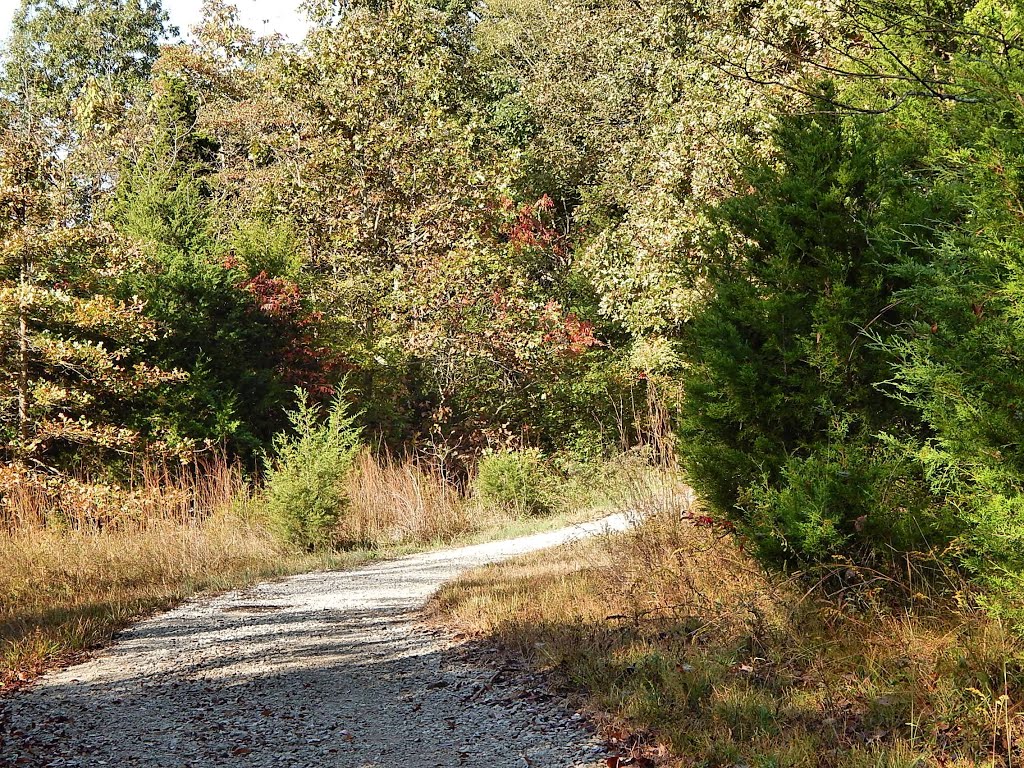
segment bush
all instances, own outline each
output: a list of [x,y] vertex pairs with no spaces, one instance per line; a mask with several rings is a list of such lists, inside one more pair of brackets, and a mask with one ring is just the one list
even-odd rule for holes
[[479,462],[476,480],[476,495],[485,503],[530,515],[547,514],[552,510],[548,500],[550,480],[538,449],[489,454]]
[[[723,233],[709,250],[715,293],[695,312],[681,347],[686,360],[679,446],[687,476],[715,516],[731,518],[771,562],[813,562],[870,551],[887,552],[898,546],[876,519],[907,506],[903,498],[893,500],[885,511],[886,459],[877,435],[912,420],[910,413],[876,386],[892,374],[889,360],[860,333],[892,298],[886,291],[884,254],[875,250],[869,227],[892,226],[877,210],[862,203],[862,191],[882,186],[871,157],[864,124],[823,111],[781,120],[776,137],[778,163],[748,170],[751,192],[722,203],[713,213]],[[894,193],[893,207],[907,212],[903,199]],[[870,486],[875,477],[882,477],[882,489]]]
[[1024,573],[1024,421],[1021,415],[1020,351],[1024,345],[1020,192],[1007,188],[1005,178],[1021,179],[1024,132],[1012,124],[993,130],[1013,106],[991,92],[985,99],[950,110],[921,102],[876,115],[840,115],[830,107],[778,120],[775,163],[747,170],[747,193],[728,199],[709,212],[709,221],[721,228],[707,247],[709,299],[696,310],[681,344],[685,358],[680,446],[689,479],[716,515],[731,517],[767,561],[809,563],[848,558],[861,563],[905,563],[904,553],[940,554],[945,564],[963,568],[982,585],[1006,596],[1005,610],[1016,616]]
[[340,394],[334,400],[325,419],[319,406],[310,402],[305,390],[296,390],[298,401],[296,410],[288,414],[294,433],[280,432],[273,440],[273,458],[267,460],[266,511],[272,529],[284,540],[307,549],[319,548],[330,544],[335,526],[348,503],[344,482],[360,447],[360,436],[354,417]]

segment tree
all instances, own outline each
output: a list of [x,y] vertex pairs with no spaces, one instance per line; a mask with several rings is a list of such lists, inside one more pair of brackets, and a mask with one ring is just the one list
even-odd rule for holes
[[83,182],[82,143],[76,141],[69,122],[71,105],[82,96],[90,79],[102,74],[106,86],[123,94],[146,73],[165,19],[157,4],[126,6],[90,3],[69,6],[56,2],[25,3],[16,16],[14,30],[5,54],[0,96],[0,185],[4,215],[0,221],[0,292],[6,372],[3,401],[18,406],[4,411],[3,425],[7,456],[57,468],[73,460],[87,461],[136,448],[145,439],[158,441],[144,413],[133,413],[132,405],[144,390],[181,379],[179,372],[159,370],[137,355],[139,344],[156,336],[156,326],[145,318],[136,297],[120,295],[124,277],[133,268],[134,244],[117,236],[95,216],[94,205],[99,188]]
[[117,299],[118,282],[132,264],[133,248],[102,224],[78,220],[74,196],[68,192],[66,167],[31,117],[20,106],[4,102],[0,104],[0,243],[0,320],[4,325],[3,426],[7,457],[51,465],[69,461],[68,451],[78,451],[78,461],[112,451],[130,451],[139,444],[145,422],[132,413],[131,404],[144,389],[181,378],[176,372],[163,372],[133,354],[141,342],[156,335],[156,327],[145,319],[138,301]]
[[1021,577],[1022,440],[1019,411],[1020,123],[1023,115],[1017,94],[1024,68],[1018,8],[988,1],[945,5],[856,3],[831,12],[822,28],[831,34],[804,35],[800,46],[787,39],[764,42],[799,66],[799,78],[755,75],[737,61],[722,63],[734,78],[815,101],[780,121],[771,159],[749,164],[746,193],[715,205],[707,214],[718,223],[718,239],[708,242],[707,302],[685,329],[687,406],[681,429],[687,470],[718,513],[734,518],[769,560],[810,562],[842,556],[879,561],[901,551],[939,552],[996,591],[1003,607],[1015,605]]
[[[528,199],[513,204],[508,182],[515,170],[501,159],[497,138],[486,118],[490,93],[476,66],[465,26],[443,13],[417,2],[377,8],[358,5],[313,32],[302,50],[262,43],[236,28],[229,14],[217,16],[217,39],[170,51],[156,69],[201,94],[194,129],[217,145],[217,166],[202,177],[211,198],[209,225],[218,238],[230,241],[238,219],[269,231],[293,230],[300,248],[287,277],[308,295],[323,319],[318,332],[356,371],[349,381],[363,403],[369,428],[394,444],[417,440],[448,454],[457,446],[472,452],[503,431],[496,426],[510,421],[517,436],[524,418],[525,389],[533,392],[543,354],[552,324],[569,320],[578,291],[568,288],[568,248],[548,199],[541,211]],[[544,242],[515,242],[520,224],[527,224]],[[498,395],[516,400],[512,417]]]
[[177,30],[167,24],[169,18],[158,0],[24,0],[14,17],[11,34],[7,45],[3,91],[33,100],[36,109],[44,111],[57,120],[67,119],[76,105],[83,119],[91,114],[112,120],[132,95],[148,81],[149,70],[158,53],[159,42]]
[[777,157],[771,166],[754,165],[746,176],[751,192],[720,203],[713,211],[722,229],[718,249],[708,254],[709,297],[686,329],[684,387],[686,394],[680,439],[688,475],[717,513],[738,521],[765,557],[773,561],[826,559],[840,553],[916,548],[937,531],[926,521],[914,471],[889,453],[877,437],[881,431],[912,428],[913,416],[877,388],[890,374],[888,357],[861,336],[892,298],[891,254],[877,248],[872,234],[901,224],[898,213],[917,213],[897,179],[888,178],[877,161],[875,137],[870,125],[818,110],[784,120],[776,137]]
[[[137,137],[108,213],[118,229],[138,242],[143,257],[129,288],[145,302],[145,313],[165,331],[145,345],[145,355],[161,366],[188,371],[189,383],[164,396],[156,408],[161,424],[184,439],[215,442],[252,461],[286,422],[284,410],[296,385],[319,400],[330,396],[341,375],[341,359],[320,335],[320,316],[297,281],[301,267],[300,247],[293,228],[285,218],[267,218],[254,209],[248,218],[238,215],[245,207],[217,175],[218,157],[233,156],[234,147],[220,142],[199,123],[201,98],[220,94],[201,90],[212,85],[199,79],[193,65],[208,73],[217,69],[192,57],[190,49],[169,49],[156,64],[152,97],[138,124]],[[221,226],[224,213],[231,213],[231,226]],[[235,73],[229,70],[219,73],[224,83]]]

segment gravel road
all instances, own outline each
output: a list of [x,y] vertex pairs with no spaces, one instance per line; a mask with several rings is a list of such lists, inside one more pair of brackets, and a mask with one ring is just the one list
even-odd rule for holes
[[126,630],[110,648],[88,662],[46,675],[32,687],[0,702],[0,766],[155,766],[181,768],[201,766],[415,768],[448,766],[561,768],[604,765],[602,748],[580,718],[541,690],[534,691],[455,651],[452,638],[419,623],[420,609],[441,584],[467,569],[627,525],[621,515],[548,533],[401,558],[346,571],[311,573],[215,597],[196,599]]

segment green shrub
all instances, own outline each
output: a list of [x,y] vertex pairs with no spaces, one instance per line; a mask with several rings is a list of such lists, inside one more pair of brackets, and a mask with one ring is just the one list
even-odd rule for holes
[[288,414],[293,432],[281,432],[273,439],[273,458],[268,458],[265,496],[267,516],[272,529],[284,540],[308,550],[330,545],[334,529],[348,502],[344,488],[344,482],[360,446],[360,432],[341,394],[333,401],[325,419],[320,406],[310,402],[305,390],[296,390],[298,399],[297,409]]
[[1010,119],[1013,98],[991,90],[966,59],[951,58],[985,98],[950,109],[925,100],[873,115],[835,113],[833,96],[820,110],[783,117],[777,124],[774,162],[747,169],[747,192],[724,201],[708,213],[715,237],[707,239],[708,300],[697,308],[680,344],[685,361],[679,444],[689,479],[714,513],[732,519],[766,561],[809,563],[848,557],[856,562],[903,562],[902,553],[937,555],[1006,599],[1005,610],[1017,617],[1024,574],[1024,425],[1021,408],[1021,351],[1024,347],[1024,256],[1019,191],[1005,180],[1024,178],[1024,131]]
[[[687,396],[682,410],[680,447],[686,474],[715,515],[732,518],[766,558],[774,561],[826,559],[865,544],[855,522],[870,511],[872,498],[855,484],[860,467],[832,448],[837,444],[864,446],[878,427],[892,424],[894,405],[873,386],[888,374],[880,355],[856,338],[886,300],[877,272],[880,268],[864,231],[865,212],[857,208],[857,190],[874,182],[856,126],[826,112],[782,120],[777,134],[778,164],[749,170],[752,193],[723,202],[714,213],[724,233],[710,270],[716,292],[694,315],[682,347],[688,363],[683,378]],[[742,248],[733,246],[734,233],[741,233]]]
[[888,155],[897,151],[878,125],[868,119],[841,117],[824,110],[781,120],[776,135],[777,163],[749,170],[750,193],[722,202],[712,216],[722,233],[709,247],[709,275],[715,290],[690,321],[682,347],[687,364],[682,378],[686,399],[681,409],[679,448],[688,478],[714,514],[732,519],[764,559],[776,564],[820,562],[839,557],[871,561],[946,543],[952,533],[941,510],[929,500],[922,472],[884,434],[915,434],[920,428],[916,414],[882,385],[893,376],[893,356],[867,334],[882,326],[888,335],[901,328],[903,304],[892,300],[896,267],[904,257],[899,248],[880,245],[884,235],[940,214],[938,202],[915,197],[914,190],[887,176]]
[[476,481],[476,495],[486,503],[530,515],[546,514],[550,512],[549,495],[550,479],[538,449],[526,450],[489,454],[480,461]]

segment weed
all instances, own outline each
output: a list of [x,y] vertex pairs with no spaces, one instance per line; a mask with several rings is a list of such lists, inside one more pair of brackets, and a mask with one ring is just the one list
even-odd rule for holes
[[297,389],[297,409],[289,414],[293,432],[277,434],[273,442],[273,458],[267,461],[265,497],[266,512],[271,528],[285,541],[309,550],[332,545],[337,524],[349,502],[345,492],[345,482],[360,445],[359,430],[342,394],[337,395],[324,419],[319,407],[309,401],[305,390]]
[[481,460],[477,469],[476,490],[478,496],[484,504],[502,507],[510,511],[531,515],[546,514],[550,512],[551,481],[539,451],[535,449],[488,454]]

